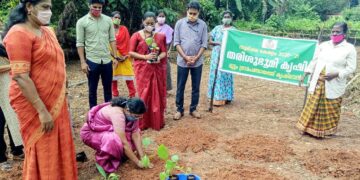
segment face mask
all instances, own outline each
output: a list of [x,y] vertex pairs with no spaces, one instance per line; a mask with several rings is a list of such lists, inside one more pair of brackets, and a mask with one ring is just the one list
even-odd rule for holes
[[198,13],[196,16],[192,15],[191,16],[188,12],[187,18],[188,16],[188,20],[192,22],[196,22],[198,19],[198,15],[199,17]]
[[127,114],[125,114],[125,116],[126,120],[130,122],[136,121],[139,119],[135,117]]
[[114,18],[113,20],[113,24],[116,25],[120,25],[121,21],[120,19]]
[[52,14],[51,10],[47,10],[43,11],[38,11],[37,18],[41,23],[43,25],[47,25],[51,22],[50,21]]
[[164,17],[157,17],[157,22],[162,25],[163,24],[165,23],[166,18]]
[[230,25],[232,21],[232,19],[230,18],[223,18],[222,21],[223,24],[226,25]]
[[101,14],[102,10],[95,9],[91,9],[91,14],[95,17],[99,17]]
[[344,34],[340,34],[338,35],[331,35],[331,39],[333,42],[334,43],[339,43],[345,39],[345,35]]
[[154,30],[154,26],[148,25],[149,26],[145,26],[145,30],[148,32],[152,32]]

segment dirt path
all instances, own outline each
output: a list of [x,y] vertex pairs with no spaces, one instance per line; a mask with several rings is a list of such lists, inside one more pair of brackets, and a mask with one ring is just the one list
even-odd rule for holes
[[[172,115],[175,110],[175,90],[171,91],[168,97],[168,107],[166,115],[166,127],[159,132],[148,130],[144,132],[143,136],[150,137],[158,143],[163,143],[170,148],[171,152],[180,155],[182,165],[192,168],[192,172],[196,173],[204,179],[293,179],[360,179],[360,144],[359,119],[353,114],[353,108],[344,108],[342,114],[338,132],[334,137],[321,140],[301,135],[295,126],[303,105],[304,89],[294,86],[239,76],[235,76],[235,99],[233,103],[224,107],[215,108],[213,113],[207,112],[208,104],[206,95],[209,66],[205,65],[204,69],[201,92],[200,110],[203,116],[200,120],[190,118],[187,111],[184,118],[179,121],[172,121]],[[79,179],[99,179],[100,177],[95,168],[94,151],[84,145],[79,138],[79,130],[84,120],[84,115],[88,108],[87,95],[87,84],[69,89],[72,114],[76,130],[75,135],[77,152],[84,150],[90,160],[85,163],[79,163]],[[163,168],[163,163],[157,159],[152,159],[155,168],[148,170],[137,170],[133,164],[128,162],[121,166],[117,173],[124,179],[128,180],[139,179],[157,179],[159,173]],[[70,84],[78,82],[86,78],[79,70],[80,65],[75,61],[67,65]],[[20,162],[12,173],[6,174],[4,178],[16,179],[20,177]],[[187,108],[191,100],[189,82],[185,95],[185,104]],[[175,64],[172,64],[173,83],[175,83],[176,71]],[[125,83],[120,83],[121,92],[126,95]],[[147,151],[153,154],[154,146]]]

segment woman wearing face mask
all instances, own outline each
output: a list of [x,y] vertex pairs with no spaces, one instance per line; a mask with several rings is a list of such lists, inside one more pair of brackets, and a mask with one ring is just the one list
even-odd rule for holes
[[129,97],[135,97],[136,93],[136,91],[133,79],[134,79],[134,73],[132,64],[132,60],[129,56],[129,46],[130,36],[128,30],[125,26],[121,25],[121,19],[120,12],[116,11],[112,13],[112,18],[115,30],[116,45],[119,58],[120,56],[122,60],[122,61],[118,63],[118,65],[114,68],[113,72],[112,91],[113,97],[115,97],[119,96],[118,85],[118,83],[117,83],[119,79],[124,79],[128,88],[129,93]]
[[[146,109],[144,102],[138,98],[127,99],[122,97],[118,97],[111,100],[111,103],[106,103],[95,106],[89,112],[87,116],[87,121],[81,129],[80,133],[82,141],[87,145],[97,151],[96,152],[95,157],[97,162],[106,172],[111,173],[117,170],[121,162],[125,160],[126,156],[140,168],[144,168],[144,167],[140,160],[145,155],[142,146],[142,141],[138,124],[138,119],[141,118]],[[134,153],[135,150],[137,154]]]
[[[130,40],[130,56],[134,57],[135,79],[136,77],[137,90],[139,97],[145,101],[148,110],[140,121],[140,129],[146,129],[150,127],[156,130],[160,130],[164,125],[164,113],[166,105],[166,62],[167,64],[166,40],[165,35],[158,33],[154,33],[156,15],[152,12],[148,12],[144,14],[143,23],[144,27],[145,28],[133,34]],[[153,60],[152,64],[149,60]]]
[[[223,14],[222,24],[215,27],[210,33],[209,44],[213,46],[211,58],[211,62],[210,69],[208,85],[208,91],[207,95],[210,100],[214,84],[215,74],[216,68],[218,63],[218,59],[220,55],[221,45],[225,29],[226,30],[234,28],[231,24],[232,20],[232,13],[229,11],[225,11]],[[218,71],[214,92],[214,100],[213,104],[216,106],[224,105],[230,103],[233,99],[234,95],[233,88],[233,78],[232,74]]]
[[342,96],[345,91],[347,79],[356,69],[356,51],[354,46],[345,40],[348,28],[346,23],[340,22],[334,25],[332,29],[331,40],[325,42],[320,45],[314,59],[307,68],[305,72],[305,76],[301,79],[300,84],[303,82],[304,77],[311,74],[310,84],[308,90],[309,95],[307,101],[297,125],[300,130],[315,137],[323,138],[324,137],[336,133],[337,128],[340,118]]
[[4,43],[9,57],[11,68],[10,102],[18,117],[20,128],[25,150],[25,160],[22,175],[24,179],[49,179],[49,177],[56,177],[60,179],[77,179],[77,170],[70,122],[65,95],[65,82],[66,76],[64,55],[55,35],[51,30],[44,26],[49,24],[51,15],[51,9],[52,5],[51,0],[21,0],[19,5],[12,10],[4,32]]
[[[166,38],[166,43],[168,51],[168,52],[170,51],[170,47],[173,40],[173,34],[174,30],[167,24],[166,23],[166,16],[164,11],[163,10],[159,10],[157,13],[157,22],[155,25],[155,32],[161,33],[165,34]],[[171,62],[167,61],[167,80],[166,89],[167,91],[172,90],[171,69],[170,63]]]

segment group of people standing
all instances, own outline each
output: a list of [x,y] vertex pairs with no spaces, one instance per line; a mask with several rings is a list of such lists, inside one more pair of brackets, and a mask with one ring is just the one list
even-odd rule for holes
[[[79,19],[76,25],[77,41],[77,46],[81,64],[81,68],[88,78],[90,112],[86,116],[86,121],[81,130],[81,137],[84,143],[96,150],[96,161],[108,172],[114,172],[119,166],[123,155],[133,161],[138,167],[143,168],[140,160],[144,155],[141,144],[140,131],[149,128],[159,130],[165,126],[164,116],[166,105],[166,91],[172,89],[168,52],[172,45],[178,50],[177,62],[178,66],[176,100],[177,111],[174,116],[174,120],[179,120],[184,114],[184,89],[190,72],[192,83],[192,97],[189,114],[196,118],[202,117],[197,109],[199,101],[202,66],[204,59],[203,54],[208,45],[208,35],[206,23],[199,18],[200,4],[195,1],[188,4],[186,17],[178,21],[175,26],[175,30],[166,24],[166,14],[162,11],[145,13],[142,22],[143,28],[130,36],[128,29],[121,24],[121,16],[119,12],[113,12],[111,17],[101,14],[105,0],[89,0],[89,13]],[[6,117],[1,116],[1,146],[2,150],[0,160],[6,162],[6,145],[3,139],[5,120],[8,126],[13,157],[24,158],[23,179],[48,179],[55,176],[61,179],[77,179],[77,170],[75,156],[75,149],[66,93],[66,76],[64,56],[53,29],[48,27],[52,13],[51,9],[52,5],[51,0],[22,0],[11,12],[3,34],[3,45],[1,51],[1,83],[9,84],[8,88],[1,89],[0,95],[8,98],[1,98],[1,109]],[[213,46],[220,46],[221,36],[222,31],[230,27],[229,17],[225,24],[211,34]],[[129,93],[127,98],[119,97],[117,80],[125,80]],[[103,86],[105,103],[97,104],[97,89],[100,78]],[[1,163],[1,168],[11,169],[10,164]],[[231,101],[233,96],[229,95],[226,101]],[[231,17],[231,12],[225,14]]]
[[[208,99],[214,93],[214,105],[221,106],[232,102],[234,95],[232,75],[219,71],[216,81],[214,75],[217,68],[224,31],[232,28],[232,13],[226,10],[222,15],[222,24],[215,27],[208,35],[208,28],[205,22],[199,19],[200,5],[196,0],[187,5],[187,17],[178,20],[173,30],[167,23],[164,11],[145,13],[142,22],[143,28],[130,36],[128,29],[121,24],[121,16],[119,12],[113,12],[111,17],[101,14],[105,0],[89,0],[89,13],[79,19],[76,25],[78,51],[82,71],[87,75],[88,81],[90,110],[80,131],[82,141],[96,151],[96,161],[108,173],[116,171],[122,162],[128,158],[140,168],[145,168],[141,160],[145,155],[142,145],[140,131],[149,128],[159,130],[165,126],[164,116],[166,105],[166,91],[172,89],[168,51],[173,44],[177,51],[177,69],[176,112],[174,112],[174,120],[180,120],[184,115],[184,93],[187,80],[190,72],[192,89],[189,113],[193,118],[201,118],[198,108],[200,93],[200,87],[204,58],[203,52],[208,48],[208,44],[213,45],[207,95]],[[74,145],[66,92],[66,76],[64,55],[53,30],[49,26],[51,15],[51,0],[21,0],[19,5],[12,11],[3,35],[5,48],[0,45],[0,83],[10,85],[0,89],[0,105],[3,113],[0,113],[0,163],[2,169],[12,168],[6,161],[6,145],[3,139],[5,119],[8,126],[13,157],[24,158],[23,179],[77,179],[77,170]],[[321,45],[315,59],[307,69],[306,74],[313,74],[309,89],[309,98],[297,126],[303,131],[317,137],[323,137],[335,132],[340,117],[341,97],[344,92],[346,79],[356,68],[356,52],[354,47],[345,40],[348,25],[339,23],[333,27],[332,40]],[[125,80],[129,93],[127,98],[119,97],[117,80]],[[100,78],[103,86],[105,103],[97,104],[97,89]]]
[[[91,0],[90,5],[90,13],[78,20],[77,25],[77,45],[82,69],[88,76],[90,112],[87,117],[87,121],[81,130],[81,136],[84,143],[96,150],[96,161],[108,172],[114,172],[120,164],[121,160],[118,156],[120,154],[127,155],[138,167],[142,167],[140,160],[144,154],[141,146],[137,146],[139,138],[131,138],[133,133],[150,128],[158,131],[165,126],[165,119],[166,97],[167,91],[172,89],[170,69],[170,64],[168,60],[168,53],[172,45],[177,49],[177,81],[176,102],[177,110],[174,115],[174,120],[179,120],[184,114],[184,90],[190,72],[192,84],[192,92],[190,110],[189,114],[195,118],[202,118],[197,108],[199,103],[201,78],[204,59],[203,53],[208,48],[208,28],[205,22],[199,19],[201,5],[196,1],[188,3],[187,10],[187,17],[179,19],[173,30],[166,22],[166,16],[164,11],[152,12],[146,12],[143,17],[142,24],[143,28],[130,36],[127,28],[121,24],[121,16],[119,12],[113,12],[111,18],[100,13],[105,2],[101,0]],[[211,33],[211,42],[214,47],[212,58],[212,63],[216,63],[219,56],[221,41],[224,30],[231,28],[232,13],[227,10],[224,14],[223,25],[217,26]],[[219,81],[216,85],[215,99],[220,102],[230,103],[233,98],[232,75],[220,72]],[[104,89],[104,102],[109,102],[111,98],[110,88],[112,83],[112,103],[97,104],[96,99],[97,86],[100,76]],[[129,99],[118,98],[117,81],[121,78],[126,81],[129,92]],[[147,109],[136,114],[126,103],[143,101]],[[120,115],[110,115],[114,112],[108,109],[116,109]],[[128,123],[136,131],[127,131]],[[123,102],[122,106],[113,105],[118,101]],[[113,124],[108,128],[101,128],[105,124]],[[209,84],[213,84],[214,79],[211,75]],[[140,154],[134,155],[130,150],[135,150]],[[136,88],[135,89],[133,79],[135,79]],[[134,99],[136,93],[139,98]],[[135,146],[128,145],[133,143]],[[219,103],[215,105],[223,105]]]

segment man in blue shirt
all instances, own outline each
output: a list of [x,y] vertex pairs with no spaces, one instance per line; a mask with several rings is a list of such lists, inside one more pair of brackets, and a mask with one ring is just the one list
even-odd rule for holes
[[207,47],[208,39],[208,34],[207,27],[206,23],[202,20],[198,18],[200,10],[200,4],[196,1],[191,1],[187,6],[187,17],[181,19],[177,22],[175,26],[174,37],[174,45],[178,51],[177,62],[177,84],[176,101],[177,111],[174,116],[174,120],[179,120],[184,114],[184,110],[183,106],[184,102],[184,92],[189,72],[190,72],[191,76],[192,84],[192,95],[190,109],[190,115],[196,118],[201,118],[200,113],[196,109],[199,102],[200,88],[202,69],[203,62],[204,60],[203,53]]

